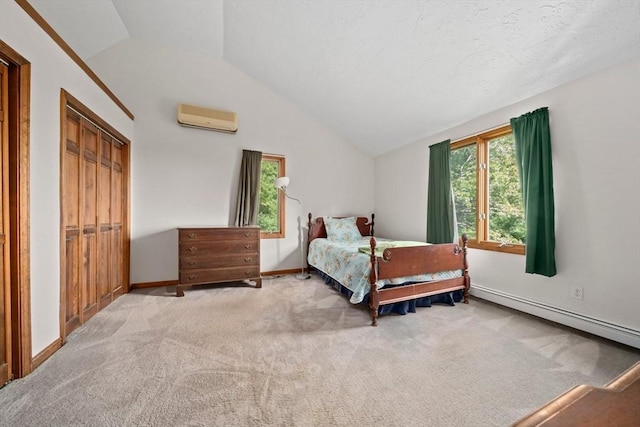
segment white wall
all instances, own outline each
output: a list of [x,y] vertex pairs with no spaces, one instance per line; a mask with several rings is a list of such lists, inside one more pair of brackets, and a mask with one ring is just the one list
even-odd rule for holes
[[31,305],[32,349],[34,356],[60,337],[59,315],[60,293],[60,193],[59,186],[60,144],[60,89],[65,89],[128,138],[133,137],[133,122],[89,78],[14,1],[0,1],[0,39],[25,58],[31,63],[30,178]]
[[[544,106],[549,107],[553,157],[556,219],[556,258],[558,273],[553,279],[524,273],[524,256],[477,250],[469,250],[470,274],[476,295],[621,341],[631,345],[640,346],[640,226],[640,57],[593,74],[414,143],[375,159],[375,205],[377,234],[424,240],[426,233],[426,210],[429,145],[448,139],[455,140],[506,123],[512,118]],[[569,297],[572,286],[584,287],[584,300]]]
[[[205,57],[138,40],[128,39],[91,58],[88,63],[123,100],[136,116],[134,141],[132,145],[132,228],[131,283],[175,280],[178,276],[176,227],[183,225],[227,225],[232,223],[242,148],[286,156],[286,173],[292,180],[288,192],[302,201],[305,227],[307,211],[318,215],[369,214],[373,207],[373,160],[348,144],[314,119],[222,59]],[[301,264],[297,233],[298,203],[288,200],[286,207],[286,238],[263,240],[261,246],[261,272],[298,268]],[[239,126],[237,135],[180,127],[175,120],[178,102],[237,111]]]

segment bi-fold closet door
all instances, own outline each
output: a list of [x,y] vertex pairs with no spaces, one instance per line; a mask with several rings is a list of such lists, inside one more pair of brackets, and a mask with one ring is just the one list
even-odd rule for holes
[[63,304],[64,337],[111,302],[125,291],[125,265],[129,263],[125,258],[125,215],[127,191],[124,185],[128,151],[126,146],[72,109],[67,107],[66,114],[66,139],[63,143],[62,180],[62,228],[65,239],[63,265]]

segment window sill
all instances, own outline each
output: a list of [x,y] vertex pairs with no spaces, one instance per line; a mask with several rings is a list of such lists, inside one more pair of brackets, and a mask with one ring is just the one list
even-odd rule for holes
[[275,232],[273,233],[261,233],[260,235],[260,239],[270,239],[283,238],[285,237],[283,233]]
[[486,242],[488,241],[481,242],[471,241],[471,239],[468,243],[469,248],[485,250],[520,255],[525,255],[526,251],[526,246],[518,244],[511,244],[503,245],[497,242]]

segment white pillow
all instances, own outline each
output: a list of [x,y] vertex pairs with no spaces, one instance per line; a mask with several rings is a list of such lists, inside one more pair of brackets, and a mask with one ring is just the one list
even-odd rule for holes
[[354,241],[362,239],[362,236],[356,224],[356,217],[339,218],[323,217],[328,240],[333,241]]

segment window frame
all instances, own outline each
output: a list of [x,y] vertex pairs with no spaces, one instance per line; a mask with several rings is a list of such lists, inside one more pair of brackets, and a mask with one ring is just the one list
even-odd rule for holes
[[526,244],[508,243],[510,244],[488,240],[489,230],[489,178],[490,168],[488,164],[489,152],[489,141],[496,138],[510,134],[513,130],[509,124],[503,126],[452,142],[451,145],[451,151],[476,144],[477,149],[476,180],[476,195],[477,199],[476,214],[476,239],[468,239],[468,247],[478,249],[522,255],[526,254]]
[[[277,190],[278,197],[278,218],[279,230],[272,232],[264,232],[260,229],[260,238],[263,239],[285,238],[285,197],[284,192]],[[285,167],[285,157],[280,155],[267,154],[263,154],[261,162],[278,162],[278,178],[286,176]]]

